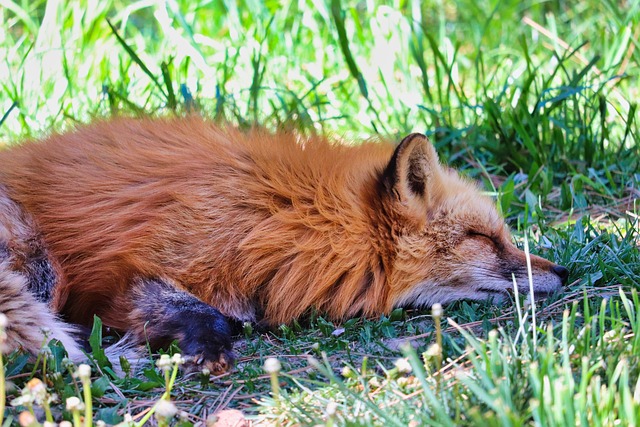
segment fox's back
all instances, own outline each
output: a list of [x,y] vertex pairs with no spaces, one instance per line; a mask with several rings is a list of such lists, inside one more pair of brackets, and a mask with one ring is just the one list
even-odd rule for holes
[[[367,213],[362,210],[361,182],[374,179],[391,156],[392,147],[385,144],[368,144],[358,147],[337,146],[321,139],[309,138],[302,143],[289,133],[270,134],[259,131],[244,133],[232,128],[221,128],[195,117],[178,119],[148,120],[121,119],[95,123],[71,133],[52,136],[42,142],[28,143],[0,153],[0,181],[7,187],[9,194],[33,216],[52,254],[60,261],[64,272],[59,290],[60,305],[64,303],[71,292],[74,296],[73,311],[111,301],[113,296],[123,293],[134,275],[167,276],[182,283],[197,295],[210,300],[212,276],[219,282],[232,282],[246,294],[276,268],[274,259],[266,260],[260,272],[247,264],[247,257],[241,248],[249,246],[253,252],[268,251],[291,242],[319,210],[325,210],[322,216],[330,227],[332,221],[357,223]],[[289,223],[289,228],[274,224],[273,217]],[[86,313],[77,313],[79,319]]]

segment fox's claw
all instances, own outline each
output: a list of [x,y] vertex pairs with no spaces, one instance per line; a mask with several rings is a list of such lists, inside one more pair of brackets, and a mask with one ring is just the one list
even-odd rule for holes
[[217,376],[222,375],[230,371],[234,364],[234,357],[231,351],[225,350],[221,350],[218,354],[213,356],[211,351],[208,356],[201,354],[186,357],[186,370],[190,372],[202,372],[207,371],[212,375]]

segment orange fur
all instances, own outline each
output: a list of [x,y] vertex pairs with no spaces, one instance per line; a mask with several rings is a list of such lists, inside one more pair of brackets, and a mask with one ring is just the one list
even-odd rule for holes
[[[320,137],[300,138],[290,133],[269,134],[258,130],[243,133],[230,127],[220,127],[196,117],[174,119],[117,119],[93,124],[69,133],[23,144],[0,153],[0,183],[6,186],[8,195],[32,216],[53,258],[60,264],[62,273],[55,292],[54,307],[71,321],[86,324],[95,312],[107,325],[124,329],[130,328],[131,301],[126,296],[136,277],[165,277],[233,319],[253,320],[261,316],[270,324],[292,321],[312,307],[338,320],[359,314],[373,316],[388,312],[397,305],[422,305],[462,298],[487,298],[487,288],[502,292],[507,270],[523,279],[524,254],[515,247],[491,201],[480,195],[476,187],[440,165],[432,146],[421,136],[411,135],[395,153],[392,144],[368,142],[350,146],[337,144]],[[560,284],[549,271],[555,264],[533,257],[535,285],[544,292],[555,290]]]

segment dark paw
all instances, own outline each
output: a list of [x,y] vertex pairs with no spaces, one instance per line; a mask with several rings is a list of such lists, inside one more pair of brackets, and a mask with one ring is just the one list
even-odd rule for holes
[[212,374],[217,375],[227,372],[233,365],[234,359],[232,349],[232,332],[226,317],[217,310],[209,306],[205,306],[195,310],[188,310],[167,323],[168,329],[178,337],[178,344],[187,360],[197,369],[207,368]]
[[233,322],[216,309],[198,299],[193,295],[175,288],[171,283],[158,279],[146,279],[139,282],[134,293],[134,298],[139,311],[137,316],[146,326],[144,332],[152,347],[157,348],[165,348],[177,340],[183,356],[194,371],[208,368],[211,373],[217,375],[227,372],[232,368],[234,359],[232,351]]

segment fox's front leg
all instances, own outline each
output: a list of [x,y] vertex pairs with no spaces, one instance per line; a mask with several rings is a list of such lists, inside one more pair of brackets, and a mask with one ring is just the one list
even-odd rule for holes
[[232,340],[233,330],[232,321],[217,310],[189,293],[179,289],[170,280],[155,278],[139,278],[129,292],[127,298],[132,310],[127,316],[131,323],[130,328],[141,342],[148,341],[154,349],[166,347],[176,339],[181,349],[191,362],[204,368],[208,368],[212,374],[218,375],[229,370],[233,366]]

